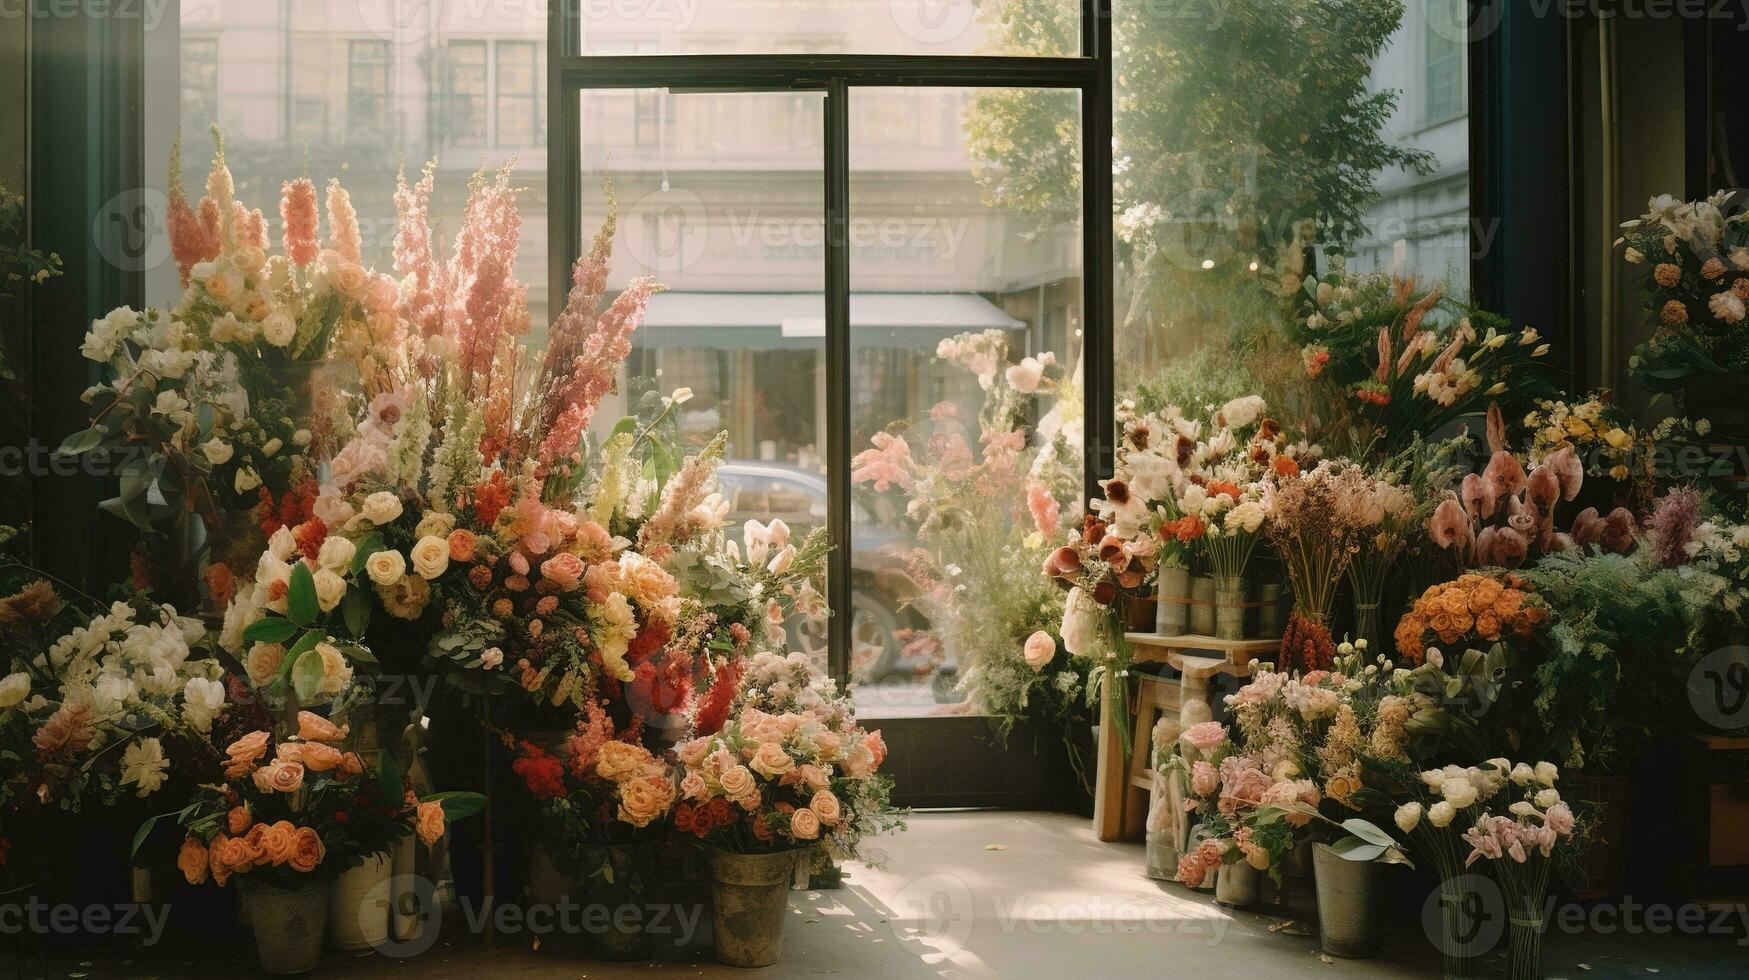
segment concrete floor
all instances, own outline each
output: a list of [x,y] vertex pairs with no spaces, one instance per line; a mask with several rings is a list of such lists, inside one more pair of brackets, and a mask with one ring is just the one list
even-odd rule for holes
[[[853,868],[841,890],[793,892],[783,962],[756,975],[778,979],[835,975],[890,978],[1070,978],[1096,971],[1101,978],[1200,976],[1265,980],[1270,978],[1438,976],[1438,961],[1413,911],[1392,910],[1382,957],[1364,962],[1321,958],[1316,935],[1283,930],[1280,915],[1229,912],[1214,905],[1208,895],[1145,878],[1141,845],[1098,843],[1084,818],[1042,813],[938,813],[913,816],[909,831],[883,843],[891,860],[883,870]],[[538,945],[527,934],[503,937],[492,952],[482,952],[459,913],[451,914],[436,947],[413,959],[328,951],[320,976],[438,980],[482,975],[537,978],[702,977],[748,976],[710,960],[707,935],[694,935],[686,948],[653,962],[619,965],[579,958],[550,937]],[[1544,942],[1548,977],[1741,977],[1749,974],[1749,947],[1731,936],[1631,935],[1613,929],[1552,935]],[[245,938],[235,944],[157,949],[147,953],[51,954],[49,977],[246,976],[254,953]],[[1483,975],[1503,975],[1504,962],[1496,958]]]

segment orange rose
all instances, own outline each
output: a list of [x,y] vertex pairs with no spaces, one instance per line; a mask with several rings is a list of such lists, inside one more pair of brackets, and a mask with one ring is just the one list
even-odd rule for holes
[[450,532],[447,539],[451,561],[466,562],[473,560],[476,552],[476,538],[473,533],[465,529],[458,528]]
[[434,846],[443,835],[446,828],[445,816],[441,803],[434,801],[416,804],[416,831],[421,841],[428,846]]
[[244,834],[252,823],[252,816],[246,806],[236,806],[231,809],[227,816],[227,831],[234,836]]
[[1481,638],[1492,640],[1501,638],[1501,621],[1490,612],[1483,612],[1478,615],[1475,621],[1475,631]]
[[342,756],[338,769],[339,778],[350,779],[360,775],[363,771],[363,765],[361,760],[355,752],[347,752]]
[[316,742],[303,744],[302,762],[309,771],[322,772],[334,769],[342,763],[343,757],[341,752],[332,746]]
[[178,867],[183,872],[188,883],[192,885],[199,885],[204,883],[208,877],[210,860],[206,848],[202,842],[192,835],[185,838],[178,855]]
[[225,775],[231,779],[240,779],[255,770],[257,761],[264,755],[269,737],[268,733],[257,730],[238,739],[225,749],[228,760],[225,766]]
[[296,844],[296,829],[289,821],[281,820],[267,826],[261,837],[262,856],[265,862],[278,866],[286,864],[292,857]]
[[334,725],[331,721],[324,717],[308,711],[300,711],[297,718],[299,726],[297,736],[301,741],[333,743],[343,740],[348,732],[348,727]]
[[294,832],[292,850],[287,862],[293,870],[302,873],[310,873],[325,859],[325,846],[316,831],[309,827],[300,827]]
[[257,770],[253,777],[256,787],[264,792],[294,793],[303,786],[304,767],[301,763],[292,761],[278,761],[267,767]]

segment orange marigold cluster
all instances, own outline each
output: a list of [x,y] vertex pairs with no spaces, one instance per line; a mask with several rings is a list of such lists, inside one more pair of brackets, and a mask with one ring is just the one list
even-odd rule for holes
[[1511,636],[1527,638],[1548,619],[1548,609],[1524,579],[1510,573],[1499,577],[1473,573],[1427,589],[1400,620],[1393,634],[1399,655],[1419,665],[1428,646],[1436,644],[1453,645],[1467,638],[1493,643]]

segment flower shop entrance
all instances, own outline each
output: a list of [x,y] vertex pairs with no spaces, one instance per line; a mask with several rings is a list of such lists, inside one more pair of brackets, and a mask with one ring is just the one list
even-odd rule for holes
[[[961,684],[959,651],[934,637],[946,609],[930,604],[906,557],[920,542],[906,521],[907,500],[853,483],[851,458],[893,424],[950,405],[976,410],[981,393],[971,376],[930,370],[938,340],[987,328],[1005,334],[1016,356],[1053,352],[1069,373],[1086,363],[1073,403],[1032,424],[1070,425],[1079,477],[1092,486],[1102,433],[1109,431],[1109,373],[1095,367],[1110,358],[1109,276],[1109,234],[1108,223],[1073,219],[1041,232],[980,202],[962,151],[964,106],[986,92],[1016,92],[1065,102],[1088,147],[1108,144],[1108,89],[1090,18],[1085,57],[933,57],[873,55],[582,55],[576,31],[558,23],[549,33],[553,115],[549,155],[553,296],[569,287],[563,276],[608,208],[594,181],[608,175],[619,207],[619,255],[634,260],[614,276],[651,275],[666,285],[628,363],[627,397],[690,388],[682,429],[732,432],[722,479],[732,518],[827,527],[835,546],[824,590],[831,618],[788,625],[793,647],[821,652],[833,678],[854,685],[860,716],[878,720],[892,749],[901,803],[917,806],[1050,806],[1083,800],[1059,732],[997,731],[996,721]],[[721,321],[759,296],[779,297],[775,307],[819,310],[824,316],[745,315],[710,332],[659,317],[666,304]],[[1072,162],[1083,214],[1109,213],[1109,170]],[[933,320],[902,325],[864,322],[872,300],[907,303]],[[606,151],[603,127],[634,129],[637,149]],[[762,326],[776,342],[741,342]],[[1084,754],[1092,739],[1084,731],[1068,738]]]

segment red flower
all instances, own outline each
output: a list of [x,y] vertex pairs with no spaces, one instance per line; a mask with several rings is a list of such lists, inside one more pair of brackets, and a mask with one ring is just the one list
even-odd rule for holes
[[562,762],[536,745],[525,741],[522,745],[523,755],[512,762],[513,772],[522,778],[529,791],[540,798],[555,798],[567,795],[563,779],[564,769]]
[[317,555],[328,534],[327,525],[319,518],[313,516],[293,527],[293,536],[302,555],[313,558]]
[[477,485],[474,489],[474,512],[476,520],[483,526],[489,527],[494,524],[498,515],[509,503],[512,490],[505,475],[502,470],[494,470],[488,482]]

